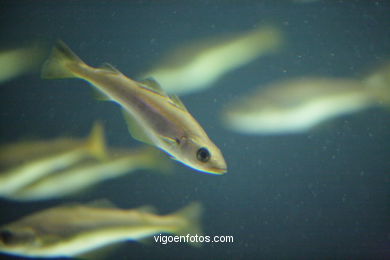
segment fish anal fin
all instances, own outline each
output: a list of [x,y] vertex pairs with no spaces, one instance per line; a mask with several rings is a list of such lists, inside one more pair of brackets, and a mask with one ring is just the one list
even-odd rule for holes
[[125,120],[127,124],[128,129],[133,138],[137,140],[145,143],[150,145],[154,145],[152,141],[146,134],[144,128],[139,125],[139,124],[130,113],[122,109],[122,112]]

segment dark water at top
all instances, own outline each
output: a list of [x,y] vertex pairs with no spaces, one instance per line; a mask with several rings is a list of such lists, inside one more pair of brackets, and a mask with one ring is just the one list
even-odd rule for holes
[[[146,205],[154,205],[163,213],[171,212],[197,199],[205,205],[203,221],[205,235],[234,235],[234,243],[222,244],[204,244],[202,248],[193,248],[185,244],[162,245],[153,243],[146,245],[130,242],[116,251],[112,259],[173,259],[178,258],[209,259],[383,259],[390,256],[390,126],[388,109],[372,109],[328,122],[306,134],[279,136],[245,136],[226,131],[218,121],[219,111],[228,101],[258,85],[294,76],[313,75],[355,77],[390,58],[390,3],[386,1],[323,1],[301,4],[284,1],[0,1],[0,27],[1,43],[5,46],[38,38],[52,42],[59,38],[63,40],[88,63],[96,66],[108,61],[130,77],[150,67],[164,51],[185,41],[227,32],[244,31],[259,23],[276,23],[286,32],[287,48],[280,53],[260,59],[227,75],[212,88],[198,94],[184,96],[182,100],[223,152],[230,170],[225,176],[213,176],[196,172],[179,164],[175,164],[175,176],[166,177],[148,173],[108,182],[91,191],[63,201],[89,201],[99,198],[108,198],[123,209]],[[66,134],[81,136],[86,134],[95,119],[101,119],[105,124],[110,145],[134,147],[140,144],[129,136],[118,107],[110,102],[98,102],[91,97],[91,88],[79,80],[41,80],[37,74],[18,78],[0,86],[0,142],[11,142],[26,136],[48,138]],[[28,203],[16,203],[0,199],[0,223],[4,224],[34,211],[59,204],[62,200]]]

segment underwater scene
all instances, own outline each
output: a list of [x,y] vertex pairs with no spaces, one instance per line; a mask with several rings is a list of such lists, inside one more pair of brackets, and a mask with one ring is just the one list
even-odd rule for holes
[[1,0],[0,5],[0,202],[0,259],[390,259],[390,2],[355,0],[215,0],[53,1]]

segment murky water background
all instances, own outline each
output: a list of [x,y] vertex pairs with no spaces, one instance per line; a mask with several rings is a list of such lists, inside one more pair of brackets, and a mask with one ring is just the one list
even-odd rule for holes
[[[231,100],[258,85],[295,76],[310,75],[356,77],[390,58],[390,3],[386,1],[320,1],[303,4],[281,1],[164,1],[1,1],[0,17],[1,45],[10,46],[33,39],[44,39],[51,43],[60,38],[66,42],[88,63],[97,66],[107,61],[131,78],[147,69],[167,50],[185,41],[227,32],[243,31],[263,23],[275,23],[286,33],[286,47],[278,53],[264,57],[223,77],[214,87],[199,93],[185,96],[181,99],[223,152],[229,168],[225,176],[213,176],[197,172],[175,163],[174,175],[170,177],[145,172],[105,183],[97,188],[68,199],[23,204],[0,199],[0,223],[4,224],[34,211],[68,201],[89,201],[99,198],[107,198],[123,209],[153,204],[163,213],[171,212],[194,200],[201,201],[205,207],[203,222],[205,235],[234,235],[234,244],[204,244],[202,248],[193,248],[185,244],[160,245],[153,242],[147,245],[130,242],[117,249],[112,257],[123,259],[158,259],[191,258],[226,259],[230,258],[293,259],[383,259],[390,254],[389,192],[390,188],[390,126],[388,109],[372,109],[327,122],[305,134],[280,136],[246,136],[226,131],[218,120],[220,110]],[[95,101],[91,95],[91,88],[79,80],[42,80],[36,73],[15,79],[0,86],[0,142],[5,143],[28,137],[50,138],[65,134],[76,136],[86,136],[94,120],[99,119],[105,123],[109,145],[132,147],[139,145],[128,133],[117,104]]]

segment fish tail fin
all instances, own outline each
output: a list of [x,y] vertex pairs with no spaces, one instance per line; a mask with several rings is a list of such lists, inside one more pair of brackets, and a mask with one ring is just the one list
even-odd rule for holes
[[92,155],[99,159],[103,160],[107,158],[108,157],[106,143],[104,135],[104,129],[102,123],[98,122],[95,122],[92,129],[90,134],[87,140],[87,146]]
[[63,42],[59,40],[54,47],[48,59],[44,62],[41,73],[41,77],[45,79],[66,78],[70,78],[75,77],[75,75],[71,68],[80,66],[82,64],[86,64]]
[[[193,236],[197,235],[199,236],[203,234],[202,228],[201,225],[201,217],[203,210],[202,204],[199,202],[192,202],[187,206],[179,210],[175,213],[173,214],[179,217],[183,220],[183,223],[175,233],[178,235],[182,236],[186,236],[188,235]],[[193,246],[198,247],[202,246],[200,245],[202,244],[198,241],[192,241],[190,240],[186,242],[188,242]]]
[[379,103],[383,105],[388,106],[390,105],[390,63],[388,63],[381,67],[380,69],[364,78],[363,81],[372,95],[375,96]]

